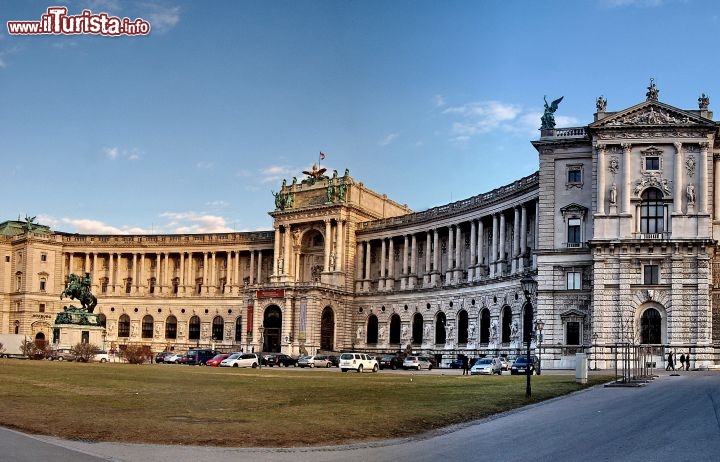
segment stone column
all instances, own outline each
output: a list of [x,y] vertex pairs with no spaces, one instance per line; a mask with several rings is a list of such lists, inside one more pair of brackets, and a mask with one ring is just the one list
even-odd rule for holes
[[83,267],[83,273],[81,276],[85,277],[84,276],[84,273],[90,271],[90,254],[87,252],[85,252],[85,257]]
[[297,268],[294,264],[294,261],[292,245],[292,235],[290,226],[286,226],[284,234],[284,243],[285,247],[284,254],[284,262],[285,266],[284,273],[290,276],[297,273]]
[[255,269],[255,252],[254,250],[250,250],[250,258],[249,279],[249,283],[250,285],[254,285]]
[[682,200],[684,189],[682,171],[683,160],[682,143],[678,142],[673,143],[676,150],[676,153],[674,161],[674,172],[673,185],[674,189],[673,200],[673,211],[678,214],[682,214]]
[[631,173],[631,155],[632,145],[626,143],[622,144],[623,152],[622,182],[623,186],[622,191],[622,214],[629,214],[631,211],[630,201],[632,188],[631,180],[632,182]]
[[109,265],[108,283],[110,292],[114,292],[115,290],[114,262],[113,255],[112,253],[108,253]]
[[465,249],[462,240],[462,232],[460,224],[456,225],[455,250],[455,277],[456,281],[460,280],[463,269],[461,266],[462,264],[461,251]]
[[263,256],[261,248],[259,251],[258,249],[257,270],[257,283],[259,284],[263,282],[262,279],[262,262]]
[[409,246],[409,237],[408,235],[404,235],[403,251],[402,268],[402,273],[403,277],[408,275],[408,270]]
[[450,284],[452,279],[452,273],[454,266],[454,238],[453,225],[447,226],[448,234],[447,259],[446,277],[445,282],[446,284]]
[[203,264],[202,285],[205,290],[204,291],[206,294],[208,291],[209,282],[208,277],[208,252],[203,252]]
[[183,291],[186,284],[185,252],[181,251],[179,257],[179,285],[178,292],[182,287]]
[[713,170],[714,176],[714,200],[713,205],[714,207],[713,220],[720,220],[720,155],[714,155],[713,158],[714,166]]
[[484,225],[481,218],[478,221],[478,228],[477,251],[477,260],[478,268],[476,272],[476,278],[481,275],[481,268],[479,268],[483,265],[484,257]]
[[520,237],[520,245],[521,257],[519,260],[519,271],[524,269],[527,255],[527,229],[528,225],[527,220],[527,208],[524,203],[521,207],[521,214]]
[[324,272],[328,272],[329,270],[330,253],[331,249],[331,223],[329,219],[324,219],[325,228],[325,232],[324,239],[325,237],[324,256]]
[[431,275],[431,283],[433,286],[437,284],[438,280],[438,276],[440,273],[440,257],[441,251],[439,243],[439,230],[434,228],[433,233],[433,271]]
[[476,221],[471,219],[470,224],[470,261],[468,265],[468,280],[472,282],[475,278],[475,270],[477,263],[477,236]]
[[211,255],[210,281],[208,290],[212,293],[217,293],[216,289],[219,285],[218,277],[217,275],[217,271],[216,252],[212,250]]
[[139,276],[137,261],[137,253],[133,253],[133,269],[132,273],[133,285],[133,293],[138,293],[139,281],[138,282]]
[[418,256],[417,247],[417,239],[416,234],[412,234],[411,239],[410,271],[409,284],[409,288],[414,288],[417,282],[417,260]]
[[[605,215],[606,177],[606,170],[605,161],[606,147],[604,144],[596,143],[595,148],[597,156],[597,213]],[[525,248],[521,251],[525,253]]]
[[386,238],[381,238],[381,243],[380,260],[379,258],[380,265],[379,288],[383,287],[383,282],[386,276]]
[[520,255],[520,211],[517,205],[514,209],[513,234],[512,259],[513,257],[512,266],[512,272],[515,273],[518,271],[518,262]]
[[280,226],[275,223],[274,230],[274,245],[273,264],[273,268],[271,274],[274,276],[280,275],[281,271],[279,267],[280,251]]
[[707,160],[709,145],[706,141],[700,144],[700,151],[698,163],[698,183],[699,194],[697,194],[698,210],[700,214],[705,214],[708,212],[707,207],[708,188],[707,169]]
[[425,245],[426,243],[425,260],[425,268],[424,283],[429,285],[430,281],[430,273],[432,272],[431,255],[432,244],[431,233],[431,229],[426,232],[426,238]]
[[389,277],[386,281],[386,290],[393,290],[394,288],[395,274],[394,269],[394,241],[391,236],[389,239],[389,244],[388,267]]
[[336,239],[335,262],[335,271],[342,271],[343,269],[344,240],[343,235],[343,220],[337,220],[336,229]]
[[496,271],[496,263],[498,260],[498,244],[499,226],[499,222],[497,213],[493,214],[492,231],[491,251],[489,256],[490,270],[490,276],[494,278]]
[[366,246],[365,259],[365,278],[363,279],[370,280],[371,278],[371,273],[370,275],[371,267],[371,244],[369,240],[365,242]]
[[357,253],[356,262],[357,260],[356,277],[357,280],[363,280],[363,274],[364,252],[364,246],[363,242],[358,242],[356,251]]

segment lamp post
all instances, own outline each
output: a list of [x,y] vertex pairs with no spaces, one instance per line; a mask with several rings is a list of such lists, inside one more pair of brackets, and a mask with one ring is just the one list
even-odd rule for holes
[[538,318],[535,324],[537,332],[538,352],[538,366],[537,375],[541,375],[541,368],[542,360],[541,362],[542,346],[542,339],[543,341],[542,333],[544,326],[544,321]]
[[527,352],[526,379],[526,398],[531,398],[531,358],[532,322],[533,316],[532,295],[534,295],[537,289],[537,282],[527,273],[520,281],[526,300],[524,322],[524,330]]
[[597,370],[597,350],[596,352],[597,344],[597,340],[599,336],[598,335],[596,331],[592,336],[593,342],[592,349],[594,366],[592,370]]
[[264,339],[263,335],[265,329],[263,325],[261,325],[258,329],[259,334],[260,346],[260,351],[258,356],[259,358],[258,364],[258,368],[262,367],[263,354],[262,354],[264,347]]

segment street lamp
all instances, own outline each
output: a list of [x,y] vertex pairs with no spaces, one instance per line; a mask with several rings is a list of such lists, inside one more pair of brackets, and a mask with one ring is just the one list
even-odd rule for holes
[[537,332],[538,331],[537,335],[538,349],[538,367],[537,374],[540,375],[541,373],[541,366],[542,342],[543,338],[542,337],[542,333],[544,326],[544,321],[538,318],[535,324]]
[[597,340],[599,336],[597,332],[596,332],[592,334],[593,343],[592,348],[594,364],[594,368],[591,370],[597,370]]
[[532,323],[533,315],[532,296],[536,293],[537,287],[537,283],[528,273],[521,279],[520,283],[526,299],[524,322],[524,332],[527,351],[526,380],[526,399],[531,397],[531,357]]
[[263,325],[261,325],[258,329],[259,334],[260,338],[259,337],[260,343],[260,351],[259,355],[258,368],[262,367],[263,354],[262,354],[264,347],[264,339],[263,335],[265,329]]

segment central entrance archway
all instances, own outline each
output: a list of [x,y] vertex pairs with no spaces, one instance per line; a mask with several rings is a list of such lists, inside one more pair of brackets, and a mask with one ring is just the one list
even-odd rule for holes
[[280,353],[281,343],[282,319],[282,310],[276,305],[271,305],[265,309],[263,320],[264,331],[263,352],[276,353]]

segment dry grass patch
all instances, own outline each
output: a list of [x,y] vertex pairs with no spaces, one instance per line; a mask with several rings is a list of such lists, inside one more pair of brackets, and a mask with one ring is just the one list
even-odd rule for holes
[[[455,375],[391,374],[343,374],[338,371],[214,368],[165,365],[89,364],[41,361],[0,360],[0,424],[28,432],[92,440],[230,446],[303,446],[407,436],[455,423],[473,420],[528,404],[524,397],[525,376],[477,377]],[[572,376],[544,375],[533,377],[533,403],[581,389]],[[588,385],[605,382],[611,378],[592,376]]]

